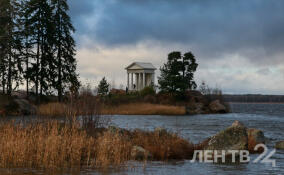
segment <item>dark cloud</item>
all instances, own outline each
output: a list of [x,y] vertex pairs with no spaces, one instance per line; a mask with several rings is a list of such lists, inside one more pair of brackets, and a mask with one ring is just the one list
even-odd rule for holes
[[[280,62],[279,55],[283,54],[284,38],[284,1],[278,0],[234,0],[230,1],[226,0],[181,0],[177,1],[169,0],[121,0],[109,1],[91,0],[82,1],[72,0],[72,6],[76,6],[74,12],[76,14],[85,13],[97,8],[103,8],[102,13],[95,27],[81,27],[79,31],[88,32],[88,36],[97,42],[110,46],[135,44],[144,40],[157,40],[164,43],[178,43],[186,45],[201,56],[207,58],[212,57],[216,58],[225,54],[238,53],[254,60],[260,60],[256,63],[271,63],[267,57],[272,58],[278,56],[273,62]],[[93,1],[94,6],[91,5]]]
[[70,11],[72,17],[75,18],[85,15],[91,14],[93,12],[94,8],[94,4],[93,0],[69,0],[68,3],[69,3]]
[[86,29],[88,25],[84,19],[89,16],[93,14],[95,6],[93,0],[70,0],[68,1],[70,10],[69,12],[74,26],[76,30],[75,36],[75,40],[78,42],[76,43],[79,47],[83,44],[77,41],[81,40],[80,39],[80,35],[86,32]]

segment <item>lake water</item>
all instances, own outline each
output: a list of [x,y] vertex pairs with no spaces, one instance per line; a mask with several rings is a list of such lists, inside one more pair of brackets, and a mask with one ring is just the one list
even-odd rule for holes
[[[167,129],[167,130],[179,133],[180,135],[194,143],[198,143],[211,136],[228,127],[236,120],[243,122],[247,127],[261,129],[267,138],[267,145],[270,151],[272,150],[276,142],[284,139],[284,104],[238,104],[231,104],[232,112],[230,114],[183,116],[112,116],[112,124],[124,128],[131,129],[138,128],[146,130],[152,130],[157,127],[162,127]],[[203,175],[207,174],[230,175],[248,175],[280,175],[284,174],[284,151],[278,150],[271,158],[276,160],[276,167],[274,167],[270,164],[253,163],[241,164],[209,164],[196,162],[191,164],[190,160],[186,161],[172,162],[149,162],[146,164],[142,162],[129,162],[130,168],[119,172],[110,170],[105,174],[151,174],[155,175],[174,174],[184,174]],[[0,170],[0,174],[10,174],[16,172],[20,175],[22,174],[46,174],[43,172],[28,170],[8,170]],[[60,174],[93,175],[102,173],[92,170],[85,169],[79,172],[59,173]],[[253,160],[259,155],[251,155],[251,159]]]

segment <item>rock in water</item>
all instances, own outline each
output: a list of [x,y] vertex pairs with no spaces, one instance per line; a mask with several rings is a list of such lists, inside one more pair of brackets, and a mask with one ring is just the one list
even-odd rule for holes
[[284,141],[279,141],[281,142],[277,142],[275,146],[275,148],[280,149],[284,149]]
[[[220,132],[216,135],[210,138],[206,142],[208,143],[202,148],[205,150],[210,150],[214,151],[214,150],[218,151],[218,155],[220,155],[222,150],[225,150],[225,156],[229,159],[226,159],[226,163],[230,161],[229,157],[232,157],[232,153],[228,151],[231,150],[247,150],[248,146],[247,147],[248,140],[247,129],[241,122],[237,121],[235,121],[232,126],[231,126],[224,130]],[[212,154],[212,158],[213,160],[213,156]],[[237,155],[235,156],[240,156],[238,155]]]
[[216,100],[214,101],[209,104],[209,108],[212,112],[217,113],[226,113],[226,111],[227,111],[225,106],[222,104],[221,104],[219,100]]
[[245,127],[243,123],[239,121],[235,121],[231,126],[232,127]]
[[240,122],[236,121],[232,126],[228,128],[214,136],[209,140],[208,145],[206,148],[208,150],[247,150],[247,146],[248,138],[246,127],[243,126]]
[[131,152],[131,158],[135,160],[145,160],[152,159],[152,156],[150,152],[139,146],[133,146]]
[[204,109],[203,111],[204,105],[203,103],[193,103],[190,105],[185,107],[186,113],[186,114],[193,115],[197,114],[201,114],[205,113]]
[[257,129],[249,129],[247,130],[248,138],[248,150],[252,153],[258,153],[263,152],[263,149],[260,149],[256,151],[254,150],[255,146],[259,144],[263,144],[265,143],[265,139],[264,134],[261,130]]

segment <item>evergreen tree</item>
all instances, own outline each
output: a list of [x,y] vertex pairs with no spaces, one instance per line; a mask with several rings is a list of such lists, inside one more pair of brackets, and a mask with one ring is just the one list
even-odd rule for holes
[[58,91],[60,101],[64,92],[68,87],[74,91],[78,91],[80,84],[76,71],[77,63],[75,57],[75,42],[71,34],[75,31],[68,13],[69,8],[66,0],[0,0],[0,83],[3,93],[11,94],[11,92],[22,84],[24,79],[26,84],[27,96],[29,93],[29,85],[34,84],[37,96],[45,94],[53,93],[53,88]]
[[194,73],[196,70],[198,65],[196,62],[194,55],[190,52],[186,53],[182,56],[180,52],[173,52],[168,55],[168,59],[167,63],[163,65],[160,69],[161,73],[161,75],[158,79],[161,91],[165,92],[179,95],[183,95],[185,91],[190,89],[194,89],[196,88],[196,84],[194,80]]
[[76,69],[77,65],[75,57],[74,59],[75,53],[75,42],[71,34],[76,31],[75,30],[71,22],[71,20],[68,14],[69,7],[66,0],[52,0],[52,5],[55,12],[54,15],[54,24],[56,27],[55,35],[55,39],[56,61],[56,74],[53,83],[58,92],[58,98],[60,102],[63,94],[67,86],[74,88],[79,88],[80,84],[78,80],[78,76],[76,73]]
[[110,86],[108,82],[106,80],[104,76],[103,78],[100,82],[98,88],[98,94],[104,96],[108,94],[109,90],[109,86]]
[[7,10],[9,2],[8,0],[0,0],[0,70],[1,82],[2,92],[5,93],[6,87],[5,89],[6,85],[7,79],[6,81],[7,75],[7,61],[8,63],[7,54],[7,27],[9,19],[9,16]]
[[24,63],[23,77],[24,77],[26,85],[26,89],[27,97],[29,97],[30,73],[29,71],[30,67],[31,61],[35,59],[35,54],[33,50],[33,44],[30,36],[31,34],[30,28],[28,24],[30,17],[27,12],[29,6],[28,5],[28,1],[24,0],[26,1],[21,1],[20,7],[21,5],[20,12],[20,22],[22,27],[20,33],[21,31],[22,44],[23,48],[21,52],[23,59],[22,59]]
[[183,79],[185,83],[184,83],[185,85],[183,90],[192,89],[196,89],[197,87],[197,85],[194,80],[194,73],[196,72],[198,65],[196,62],[196,61],[195,57],[192,52],[186,52],[182,58],[183,60],[182,68],[183,70]]
[[36,54],[33,56],[36,60],[31,61],[31,65],[28,69],[26,74],[26,78],[29,78],[35,85],[36,95],[43,95],[43,93],[47,93],[50,89],[52,84],[51,82],[53,77],[51,75],[54,71],[53,67],[54,63],[54,48],[53,50],[54,42],[54,38],[55,26],[53,22],[52,14],[53,10],[49,1],[43,0],[29,0],[27,3],[27,8],[24,15],[28,18],[26,22],[26,28],[29,33],[28,34],[29,42],[32,43],[32,47],[36,49]]
[[19,32],[21,27],[18,22],[19,16],[19,2],[15,0],[14,1],[8,0],[1,0],[1,5],[0,9],[1,21],[0,42],[0,50],[1,48],[0,55],[1,55],[0,62],[1,79],[2,83],[3,92],[10,95],[14,89],[18,88],[22,81],[22,65],[21,56],[20,52],[22,48],[21,41],[20,33]]

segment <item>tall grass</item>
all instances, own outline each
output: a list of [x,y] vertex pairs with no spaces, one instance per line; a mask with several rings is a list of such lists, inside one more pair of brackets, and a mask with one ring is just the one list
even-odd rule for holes
[[95,142],[94,138],[88,136],[86,132],[78,129],[78,124],[68,125],[63,125],[56,121],[52,121],[45,123],[29,124],[25,127],[19,124],[12,123],[2,123],[0,126],[0,167],[36,167],[43,168],[68,167],[79,166],[84,163],[88,164],[91,159],[91,154],[94,150],[93,149]]
[[102,109],[102,114],[108,114],[113,115],[111,114],[128,115],[183,115],[186,113],[185,109],[186,108],[182,106],[164,105],[160,104],[142,103],[132,103],[130,104],[124,104],[116,106],[108,105],[103,106]]
[[105,168],[111,166],[119,166],[131,159],[131,150],[133,146],[141,146],[150,152],[155,160],[186,159],[190,157],[193,153],[193,148],[192,144],[174,134],[164,133],[162,135],[156,132],[134,131],[113,132],[109,130],[96,130],[97,134],[91,133],[81,127],[80,123],[75,121],[71,124],[66,124],[56,121],[40,122],[26,125],[26,126],[12,122],[0,124],[0,168],[24,167],[27,168],[48,168],[53,169],[89,167],[100,168]]
[[66,104],[57,102],[51,102],[53,103],[43,104],[38,107],[38,115],[43,116],[55,117],[58,116],[65,116],[68,110],[68,108]]
[[95,147],[97,151],[96,153],[95,166],[102,167],[108,167],[111,165],[115,165],[117,166],[123,164],[127,161],[130,160],[130,153],[132,146],[132,145],[131,141],[126,139],[127,137],[118,133],[112,133],[108,131],[100,135],[97,139],[97,143]]
[[50,117],[56,117],[65,118],[67,122],[71,123],[75,116],[76,119],[80,119],[84,127],[84,129],[92,129],[105,126],[109,123],[109,120],[104,118],[100,115],[101,113],[101,106],[100,102],[97,97],[93,95],[92,91],[88,86],[83,88],[82,89],[79,94],[74,95],[70,94],[68,97],[67,101],[63,102],[56,102],[44,104],[42,104],[38,107],[37,114],[39,118]]

